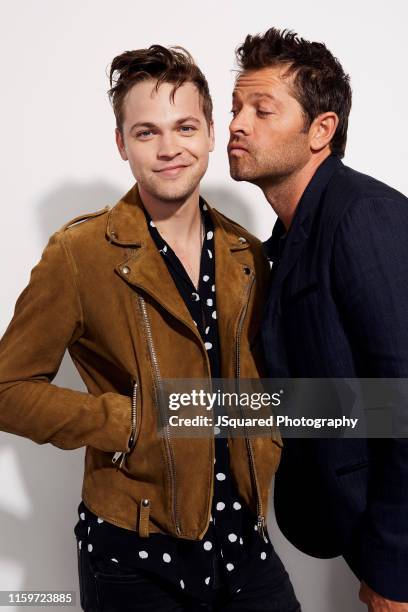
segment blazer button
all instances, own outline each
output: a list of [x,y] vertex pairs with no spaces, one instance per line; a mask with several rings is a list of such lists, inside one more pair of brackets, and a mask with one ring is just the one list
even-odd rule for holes
[[150,505],[150,500],[148,499],[142,499],[142,505],[146,507]]
[[130,272],[130,268],[128,266],[124,266],[122,269],[122,272],[125,274],[129,274]]
[[246,266],[244,266],[243,270],[246,275],[249,275],[251,272],[250,268]]
[[113,240],[114,238],[114,241],[117,237],[117,235],[113,230],[110,235]]

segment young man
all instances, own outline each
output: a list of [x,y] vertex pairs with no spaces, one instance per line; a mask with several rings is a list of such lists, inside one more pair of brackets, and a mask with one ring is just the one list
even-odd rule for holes
[[[272,28],[263,35],[248,36],[237,52],[240,68],[233,95],[233,117],[230,127],[229,157],[232,178],[258,184],[279,218],[265,247],[273,264],[273,276],[263,324],[263,336],[269,376],[311,378],[408,377],[408,203],[405,197],[391,188],[343,165],[351,98],[349,79],[338,62],[323,44],[305,41],[293,33]],[[408,611],[408,559],[408,440],[329,439],[309,440],[287,439],[275,491],[277,519],[286,536],[300,549],[317,557],[343,555],[362,582],[360,596],[372,611]]]
[[[199,196],[199,186],[214,144],[212,105],[207,82],[187,51],[156,46],[124,53],[112,60],[110,94],[117,122],[116,139],[121,158],[128,161],[137,183],[113,208],[75,219],[53,235],[16,306],[15,315],[0,344],[0,426],[3,430],[66,449],[86,446],[83,498],[75,531],[78,540],[81,604],[85,610],[181,610],[208,609],[243,610],[251,609],[293,611],[299,609],[287,575],[268,538],[265,526],[269,485],[280,458],[280,441],[270,438],[174,438],[166,426],[162,437],[158,431],[158,403],[162,378],[258,377],[262,369],[262,356],[251,349],[259,324],[268,271],[259,241],[207,205]],[[59,388],[51,384],[67,347],[89,393]]]

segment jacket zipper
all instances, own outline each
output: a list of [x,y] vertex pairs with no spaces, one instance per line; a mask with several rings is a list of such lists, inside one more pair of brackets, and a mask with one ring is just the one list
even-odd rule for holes
[[119,451],[115,452],[112,459],[112,463],[117,464],[117,470],[122,468],[126,455],[134,448],[136,439],[137,423],[137,395],[138,383],[135,379],[133,382],[132,392],[131,407],[131,432],[129,440],[129,447],[127,451]]
[[[158,408],[163,417],[161,403],[159,400],[160,406],[156,406],[161,394],[161,379],[160,372],[152,335],[150,323],[144,298],[138,294],[139,303],[146,329],[148,345],[155,378],[154,382],[155,388],[156,407]],[[175,463],[173,451],[171,445],[169,426],[167,424],[164,429],[165,433],[165,445],[169,468],[170,470],[170,483],[172,492],[173,512],[173,517],[177,534],[181,533],[179,518],[178,505],[176,493],[177,492]]]
[[[259,491],[259,485],[255,465],[253,449],[250,439],[246,435],[245,440],[250,464],[250,468],[256,494],[257,502],[257,523],[258,533],[261,538],[266,538],[266,526],[261,497]],[[248,308],[248,304],[255,279],[255,276],[252,272],[252,277],[247,290],[243,307],[241,311],[236,337],[236,372],[237,386],[239,386],[240,372],[240,343],[242,330],[245,317]],[[242,413],[242,407],[240,406],[241,415]]]

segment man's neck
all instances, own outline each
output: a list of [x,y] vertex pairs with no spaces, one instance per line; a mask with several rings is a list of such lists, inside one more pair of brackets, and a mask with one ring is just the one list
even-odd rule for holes
[[165,240],[172,245],[178,245],[186,247],[190,244],[192,240],[201,230],[201,224],[199,202],[199,187],[189,196],[181,200],[173,201],[164,201],[156,198],[144,190],[139,185],[139,191],[142,202],[158,230]]
[[325,150],[318,154],[312,156],[306,164],[283,180],[275,183],[274,181],[264,183],[261,188],[267,200],[272,207],[274,211],[283,223],[287,231],[291,224],[301,198],[307,186],[310,182],[321,163],[330,155],[330,150]]

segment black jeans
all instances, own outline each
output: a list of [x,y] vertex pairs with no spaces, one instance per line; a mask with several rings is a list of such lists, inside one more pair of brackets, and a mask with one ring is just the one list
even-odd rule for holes
[[108,573],[90,561],[86,547],[82,547],[78,554],[78,560],[81,606],[85,612],[200,612],[208,611],[231,612],[300,612],[301,608],[297,601],[287,573],[279,557],[275,554],[266,561],[262,571],[250,576],[247,582],[237,594],[229,595],[227,588],[223,586],[213,591],[212,603],[205,603],[192,597],[161,577],[142,569],[138,570],[131,574]]

